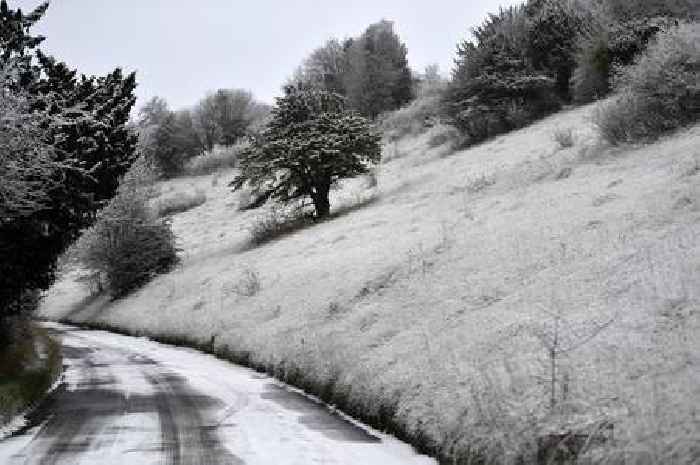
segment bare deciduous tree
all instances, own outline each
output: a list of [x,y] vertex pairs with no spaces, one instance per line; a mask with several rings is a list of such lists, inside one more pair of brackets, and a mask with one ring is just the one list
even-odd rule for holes
[[256,101],[250,91],[238,89],[221,89],[204,97],[197,105],[192,112],[192,119],[194,128],[199,136],[202,146],[207,150],[211,150],[216,144],[227,145],[233,145],[247,133],[249,127],[257,120],[264,117],[270,109]]
[[301,82],[309,86],[341,94],[345,93],[343,82],[343,77],[346,67],[346,58],[343,46],[338,39],[330,39],[323,46],[316,49],[311,54],[301,65],[294,76],[293,81]]

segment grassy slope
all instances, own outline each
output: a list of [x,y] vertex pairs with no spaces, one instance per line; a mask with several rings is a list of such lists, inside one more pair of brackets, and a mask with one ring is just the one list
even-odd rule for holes
[[60,345],[43,329],[31,325],[26,328],[21,340],[10,346],[4,353],[0,353],[0,439],[12,433],[23,426],[24,420],[21,415],[41,401],[56,382],[62,371],[62,359]]
[[[587,119],[591,106],[556,115],[534,126],[442,159],[442,149],[427,150],[421,137],[403,140],[391,153],[403,155],[382,165],[379,199],[372,204],[255,249],[246,249],[246,226],[256,214],[235,212],[235,200],[226,187],[226,175],[213,186],[212,177],[175,180],[166,188],[176,190],[205,188],[207,204],[174,217],[174,226],[185,252],[182,266],[128,298],[109,304],[99,297],[86,307],[77,305],[86,292],[67,277],[50,291],[41,313],[46,317],[105,323],[128,330],[189,337],[252,352],[255,362],[276,367],[280,374],[296,366],[319,385],[332,381],[332,392],[348,406],[368,416],[381,406],[389,407],[405,432],[415,434],[414,441],[436,445],[445,453],[477,444],[497,455],[548,430],[610,419],[615,425],[615,448],[651,454],[663,463],[690,463],[694,439],[700,435],[697,406],[700,402],[700,248],[700,130],[697,126],[651,146],[619,149],[599,148]],[[557,410],[549,410],[551,367],[547,351],[556,330],[561,349],[571,349],[557,357]],[[235,292],[247,269],[257,272],[263,288],[250,298]],[[576,146],[559,151],[551,136],[556,127],[575,128]],[[352,200],[352,183],[337,195]]]

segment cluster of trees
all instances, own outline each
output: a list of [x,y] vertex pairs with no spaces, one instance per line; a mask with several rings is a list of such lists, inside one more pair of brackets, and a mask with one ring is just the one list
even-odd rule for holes
[[623,71],[618,80],[615,91],[615,96],[597,107],[593,120],[603,137],[612,144],[635,142],[652,141],[667,132],[693,123],[700,118],[700,73],[697,65],[700,60],[700,23],[684,23],[667,31],[661,32],[657,38],[637,60]]
[[[406,46],[394,31],[393,23],[383,20],[368,27],[360,36],[342,41],[333,38],[312,53],[299,68],[289,84],[293,88],[313,89],[336,94],[343,98],[343,108],[373,119],[383,112],[394,110],[410,102],[413,97],[415,81],[408,66]],[[137,125],[142,151],[164,177],[176,176],[181,173],[187,161],[195,156],[209,152],[217,145],[230,146],[263,129],[270,114],[270,107],[255,100],[249,91],[237,89],[221,89],[207,95],[191,108],[178,111],[171,110],[164,99],[155,96],[140,109]]]
[[472,30],[473,38],[459,44],[452,79],[444,99],[446,112],[452,122],[473,142],[517,128],[560,108],[562,104],[589,101],[606,95],[611,89],[616,70],[633,62],[651,39],[678,19],[695,15],[697,8],[690,0],[529,0],[523,4],[508,8],[491,15],[479,26]]
[[343,40],[332,39],[312,52],[297,70],[288,84],[283,87],[284,95],[278,99],[269,119],[260,132],[250,134],[250,145],[239,154],[240,172],[231,184],[236,189],[249,189],[254,200],[250,207],[259,206],[268,199],[287,202],[300,198],[310,198],[317,218],[324,218],[330,214],[330,191],[332,186],[341,179],[369,173],[371,166],[379,161],[381,156],[380,134],[373,128],[372,120],[383,113],[397,109],[409,103],[414,97],[415,80],[408,65],[406,47],[395,32],[393,22],[383,20],[369,26],[360,36]]
[[210,152],[217,145],[231,146],[235,144],[245,136],[259,127],[270,112],[268,106],[255,100],[251,92],[239,89],[220,89],[204,97],[191,109],[172,111],[165,100],[159,97],[152,98],[139,111],[138,128],[141,140],[141,145],[146,155],[160,171],[163,176],[170,177],[180,174],[186,161],[205,152]]
[[[472,31],[475,40],[459,44],[452,79],[446,95],[446,110],[453,123],[474,142],[520,126],[557,108],[557,80],[555,72],[564,73],[565,69],[550,70],[550,74],[535,66],[536,59],[542,67],[546,63],[555,63],[564,69],[564,64],[559,62],[557,51],[566,47],[566,43],[558,44],[555,49],[545,48],[540,50],[533,46],[534,38],[531,10],[522,5],[500,10],[498,14],[490,15],[483,23]],[[538,43],[544,42],[544,37],[539,37]]]
[[12,9],[2,0],[0,7],[0,123],[0,331],[6,328],[8,319],[30,309],[36,302],[38,290],[46,288],[53,280],[58,256],[77,236],[79,231],[92,223],[98,210],[114,195],[121,177],[133,162],[137,138],[127,125],[135,99],[134,91],[136,83],[134,74],[125,74],[118,68],[104,76],[82,76],[65,64],[37,50],[44,37],[31,35],[30,29],[44,14],[48,7],[47,1],[28,14]]
[[625,0],[588,0],[582,4],[590,13],[592,21],[585,33],[579,36],[577,45],[576,66],[572,79],[573,97],[577,103],[586,103],[606,95],[613,90],[613,79],[620,70],[633,64],[654,37],[661,32],[677,24],[678,19],[688,19],[697,18],[700,13],[700,4],[693,5],[692,0]]
[[[585,102],[608,95],[619,70],[633,63],[659,33],[676,24],[678,18],[695,17],[694,2],[686,0],[528,0],[523,4],[506,8],[488,16],[482,24],[472,30],[473,38],[459,43],[451,81],[445,85],[434,68],[428,69],[421,85],[412,77],[406,58],[406,47],[394,32],[392,22],[383,21],[370,25],[361,36],[343,41],[332,39],[316,50],[304,61],[278,102],[267,130],[254,139],[241,158],[241,172],[232,185],[238,188],[248,185],[260,199],[275,198],[285,201],[302,196],[311,197],[318,217],[328,215],[328,187],[339,178],[354,176],[375,160],[371,130],[358,121],[350,122],[344,112],[351,110],[372,120],[382,113],[407,105],[418,93],[420,102],[397,112],[408,118],[428,120],[428,115],[441,115],[460,130],[466,143],[473,143],[525,125],[559,109],[565,104]],[[349,147],[347,153],[340,151],[341,141]],[[415,92],[417,88],[433,89],[427,93]],[[400,122],[399,126],[412,127],[413,123]],[[353,146],[361,140],[365,145]]]
[[137,125],[140,147],[146,157],[164,177],[178,176],[189,159],[212,150],[217,145],[231,146],[245,138],[250,141],[250,146],[239,154],[241,172],[232,185],[251,189],[258,205],[270,197],[285,201],[304,196],[311,197],[318,217],[328,216],[330,209],[328,195],[331,187],[338,179],[366,173],[370,165],[379,159],[379,137],[368,121],[385,112],[397,109],[411,101],[414,95],[415,82],[407,62],[407,48],[394,31],[393,23],[383,20],[369,26],[360,36],[342,41],[332,39],[316,50],[303,62],[273,109],[256,101],[250,92],[237,89],[221,89],[206,96],[191,109],[172,111],[164,99],[156,97],[147,102],[140,110]]
[[670,17],[696,19],[700,16],[700,5],[694,0],[584,0],[582,4],[600,13],[613,22],[634,20],[644,18],[663,17],[661,16]]
[[348,108],[358,112],[365,117],[374,118],[384,112],[397,109],[411,101],[413,97],[413,81],[407,58],[407,48],[395,32],[392,22],[384,20],[369,26],[359,37],[342,40],[331,39],[323,46],[317,49],[305,60],[292,79],[292,84],[301,84],[339,94],[345,97]]
[[[136,83],[134,74],[125,74],[119,68],[103,76],[85,76],[37,49],[44,38],[30,34],[31,27],[46,13],[48,1],[28,14],[10,9],[4,0],[0,2],[0,249],[0,323],[34,305],[38,291],[52,283],[57,256],[87,227],[93,240],[84,247],[102,272],[109,268],[105,253],[122,255],[126,248],[102,249],[117,232],[125,243],[145,236],[163,252],[154,258],[155,268],[171,266],[176,259],[169,226],[156,222],[144,209],[149,197],[141,182],[127,182],[116,199],[98,216],[118,191],[119,182],[139,154],[164,177],[179,175],[186,161],[219,145],[233,145],[245,137],[251,142],[240,155],[240,172],[232,186],[251,188],[261,199],[274,198],[284,201],[309,196],[319,218],[330,214],[329,189],[339,179],[363,174],[380,159],[380,138],[370,122],[381,114],[405,106],[415,97],[417,85],[407,62],[407,49],[388,20],[372,24],[359,37],[330,40],[307,57],[272,110],[254,99],[250,92],[225,88],[209,94],[189,110],[172,111],[161,97],[145,103],[136,122],[129,124]],[[612,89],[618,68],[632,64],[653,38],[682,18],[697,18],[699,8],[694,0],[528,0],[523,4],[498,11],[473,30],[473,38],[459,43],[452,78],[446,85],[433,67],[423,78],[431,92],[417,94],[433,103],[407,115],[435,115],[434,105],[472,142],[522,126],[571,102],[583,102],[604,96]],[[685,108],[684,94],[674,87],[665,109]],[[153,270],[125,278],[116,294],[137,284]],[[120,228],[125,214],[134,226],[128,236]],[[682,65],[687,49],[678,48],[676,61]]]

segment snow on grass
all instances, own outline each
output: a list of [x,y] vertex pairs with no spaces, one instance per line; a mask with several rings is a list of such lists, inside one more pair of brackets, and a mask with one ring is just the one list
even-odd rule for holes
[[23,369],[17,373],[10,368],[9,372],[5,372],[5,376],[0,378],[0,442],[10,437],[27,426],[29,417],[47,397],[51,395],[63,382],[63,359],[58,343],[54,340],[42,329],[32,324],[23,327],[24,340],[11,345],[4,356],[13,363],[19,360]]
[[1,441],[10,436],[17,431],[21,430],[23,428],[27,425],[26,414],[29,412],[22,412],[7,423],[0,426],[0,441]]
[[[209,177],[174,180],[174,184],[206,188],[207,204],[174,217],[173,225],[184,251],[183,265],[124,300],[75,306],[86,295],[69,279],[59,282],[46,298],[42,316],[103,323],[128,330],[183,337],[251,353],[255,364],[274,367],[284,377],[298,369],[321,386],[331,383],[340,402],[369,417],[382,408],[390,409],[401,429],[430,449],[448,454],[474,446],[500,459],[548,432],[613,423],[616,441],[606,443],[602,453],[648,454],[658,462],[690,463],[693,440],[700,435],[697,406],[700,399],[700,344],[696,336],[700,322],[700,191],[696,167],[700,148],[700,126],[648,146],[610,149],[600,145],[589,122],[590,106],[554,116],[530,127],[447,157],[443,151],[429,151],[425,136],[396,142],[403,152],[380,167],[378,198],[363,207],[251,249],[247,229],[256,212],[238,212],[225,175],[213,185]],[[233,291],[252,269],[259,278],[260,290],[250,297]],[[562,148],[550,136],[557,127],[572,127],[576,145]],[[551,408],[551,348],[556,335],[555,408]],[[362,182],[354,181],[334,195],[351,199]]]
[[[37,405],[32,405],[16,415],[9,421],[1,425],[0,426],[0,441],[4,441],[28,426],[27,418],[37,407]],[[60,376],[46,392],[46,396],[51,395],[64,381],[63,376]]]

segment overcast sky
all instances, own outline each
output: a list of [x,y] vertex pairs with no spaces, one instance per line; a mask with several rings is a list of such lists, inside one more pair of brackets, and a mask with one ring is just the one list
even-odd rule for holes
[[[272,0],[53,0],[47,14],[35,29],[47,37],[42,48],[85,74],[103,74],[117,66],[137,71],[139,106],[146,99],[155,95],[163,96],[175,109],[190,106],[208,91],[220,88],[249,88],[259,99],[271,103],[285,80],[311,51],[332,37],[341,38],[358,35],[370,24],[384,18],[394,21],[396,30],[408,47],[410,67],[422,71],[427,64],[438,63],[444,75],[451,69],[456,43],[467,36],[471,27],[479,23],[487,12],[497,11],[499,5],[516,3],[512,0],[329,0],[323,1],[301,0],[290,1]],[[11,8],[22,7],[26,12],[39,4],[40,0],[7,0]]]

